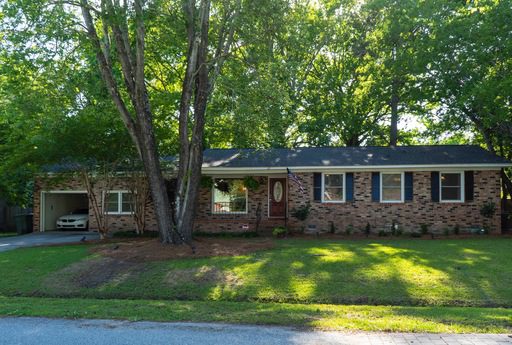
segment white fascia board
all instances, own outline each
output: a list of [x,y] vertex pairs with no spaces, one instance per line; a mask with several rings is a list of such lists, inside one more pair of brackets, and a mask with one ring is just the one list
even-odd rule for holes
[[[293,173],[302,172],[317,172],[340,171],[381,171],[385,170],[418,171],[433,171],[445,169],[472,170],[498,170],[505,167],[511,167],[512,163],[504,164],[455,164],[433,165],[387,165],[365,166],[295,166],[288,167]],[[235,174],[245,174],[256,175],[260,174],[287,173],[287,167],[257,167],[253,168],[241,167],[203,167],[201,171],[205,174],[224,174],[228,175]]]

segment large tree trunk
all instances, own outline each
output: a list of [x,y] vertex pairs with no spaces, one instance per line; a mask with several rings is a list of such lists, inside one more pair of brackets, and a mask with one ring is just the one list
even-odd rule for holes
[[[145,35],[145,29],[143,19],[143,0],[134,0],[136,33],[135,60],[132,56],[132,50],[128,36],[126,20],[127,11],[126,7],[121,7],[110,0],[102,1],[102,10],[107,10],[109,15],[103,14],[101,23],[104,34],[108,35],[110,27],[116,42],[117,57],[120,63],[128,96],[136,113],[131,114],[122,97],[115,79],[108,44],[102,45],[96,30],[96,25],[91,14],[91,8],[87,0],[81,0],[80,3],[87,33],[95,50],[98,63],[102,77],[138,152],[148,179],[150,189],[155,208],[155,212],[162,242],[168,243],[172,242],[171,233],[173,226],[173,219],[169,201],[165,186],[165,182],[161,168],[156,144],[148,95],[145,83],[144,63]],[[105,36],[105,42],[109,42],[109,37]]]
[[[219,74],[226,59],[233,41],[234,33],[234,20],[240,12],[241,0],[233,2],[233,7],[227,8],[219,29],[218,40],[213,58],[208,62],[208,35],[210,28],[209,23],[211,0],[200,0],[199,10],[196,6],[196,0],[188,0],[184,8],[187,21],[188,47],[187,66],[182,91],[180,107],[180,159],[179,171],[177,181],[177,192],[175,198],[175,219],[177,228],[182,235],[184,241],[189,241],[192,237],[192,233],[201,177],[201,169],[203,158],[203,144],[205,120],[208,101],[209,96],[213,90],[216,78]],[[192,134],[189,133],[189,123],[193,123]],[[189,119],[191,110],[193,122]]]
[[[196,0],[187,0],[184,8],[187,21],[188,44],[187,64],[181,99],[179,121],[180,151],[174,213],[171,209],[163,175],[161,171],[153,127],[152,116],[144,76],[144,49],[145,29],[143,19],[143,0],[134,0],[135,18],[135,49],[131,48],[131,41],[128,36],[127,7],[111,0],[102,0],[101,23],[104,35],[108,36],[111,30],[127,93],[135,114],[131,114],[122,97],[114,77],[109,51],[109,37],[105,37],[103,46],[100,42],[87,0],[80,0],[82,11],[88,34],[95,49],[102,76],[139,153],[148,179],[160,231],[163,242],[181,243],[185,242],[191,244],[193,223],[199,190],[203,152],[203,141],[206,109],[209,95],[213,88],[213,81],[220,71],[233,40],[234,29],[225,25],[232,23],[242,2],[236,0],[234,9],[227,8],[221,28],[217,48],[211,63],[208,62],[208,42],[210,7],[210,0],[201,0],[197,10]],[[193,124],[192,133],[189,135],[189,124]],[[133,49],[136,56],[131,56]]]
[[[196,27],[195,12],[195,0],[189,0],[185,9],[187,16],[187,28],[189,43],[186,73],[184,80],[180,108],[180,162],[178,178],[178,192],[176,196],[176,208],[175,212],[176,225],[183,237],[184,241],[189,242],[192,238],[192,233],[201,177],[201,169],[203,157],[203,142],[206,111],[209,93],[211,92],[207,65],[208,43],[210,0],[201,0],[199,15],[199,27]],[[189,139],[188,125],[192,96],[194,96],[193,109],[194,124],[191,138]]]
[[165,180],[162,173],[153,133],[153,127],[150,121],[144,125],[147,127],[141,132],[144,132],[145,142],[142,149],[142,154],[141,156],[145,171],[148,181],[155,210],[155,215],[157,219],[157,223],[159,228],[160,238],[163,243],[173,243],[171,232],[173,228],[172,216],[172,212],[166,188]]

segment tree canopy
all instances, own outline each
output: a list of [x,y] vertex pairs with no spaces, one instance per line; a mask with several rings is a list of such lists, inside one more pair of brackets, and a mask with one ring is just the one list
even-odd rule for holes
[[[203,147],[271,147],[410,144],[425,143],[477,143],[509,159],[512,155],[512,0],[453,1],[341,0],[212,0],[208,32],[207,61],[211,87],[205,111]],[[0,5],[0,194],[14,202],[26,204],[29,199],[26,186],[32,175],[46,165],[73,159],[107,161],[138,155],[102,80],[94,50],[84,31],[78,2],[53,0],[1,0]],[[179,154],[182,142],[179,133],[180,108],[190,46],[187,36],[186,0],[149,0],[144,2],[145,46],[145,79],[159,154],[163,156]],[[116,72],[114,76],[119,85],[124,82],[122,73]],[[96,27],[101,35],[102,19],[99,15]],[[229,50],[221,44],[230,38]],[[187,121],[192,132],[194,116]],[[117,71],[120,62],[113,61]],[[104,1],[96,1],[100,9]]]

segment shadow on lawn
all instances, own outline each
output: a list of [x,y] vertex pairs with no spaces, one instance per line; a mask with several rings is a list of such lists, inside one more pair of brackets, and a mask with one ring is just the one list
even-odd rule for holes
[[76,279],[95,272],[76,270],[71,273],[64,269],[52,277],[56,283],[35,293],[47,296],[81,296],[99,298],[122,298],[200,300],[259,301],[302,303],[398,305],[500,306],[512,307],[512,266],[507,263],[512,261],[512,253],[509,240],[491,239],[427,241],[401,240],[334,241],[330,240],[279,240],[277,248],[236,257],[218,257],[146,263],[136,268],[130,266],[111,274],[104,283],[91,286],[66,285],[64,279]]
[[[510,260],[509,250],[497,250],[496,245],[503,247],[503,242],[490,241],[482,243],[476,243],[469,241],[418,241],[396,240],[395,241],[341,242],[317,242],[315,246],[301,244],[298,240],[288,244],[284,242],[281,249],[262,253],[263,260],[252,281],[247,281],[240,290],[240,298],[244,295],[266,301],[359,304],[426,305],[477,306],[510,306],[512,298],[510,288],[512,270],[501,261]],[[237,269],[234,264],[230,269]]]

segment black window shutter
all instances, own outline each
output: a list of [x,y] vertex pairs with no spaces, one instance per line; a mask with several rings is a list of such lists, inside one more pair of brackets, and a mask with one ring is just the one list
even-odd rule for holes
[[464,179],[465,187],[464,186],[465,192],[465,201],[473,201],[474,199],[474,172],[472,171],[465,171],[464,175]]
[[413,199],[413,173],[411,172],[405,172],[404,177],[404,197],[405,201],[412,201]]
[[345,174],[346,182],[345,180],[346,188],[346,201],[353,201],[354,199],[354,174],[352,173],[347,173]]
[[314,190],[314,201],[321,201],[322,189],[322,174],[320,173],[315,173],[313,174]]
[[439,202],[440,200],[439,191],[440,187],[439,185],[440,181],[439,176],[439,172],[435,171],[432,171],[431,174],[431,191],[432,201],[435,202]]
[[378,172],[372,172],[372,201],[377,202],[381,201],[380,200],[380,173]]

